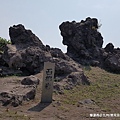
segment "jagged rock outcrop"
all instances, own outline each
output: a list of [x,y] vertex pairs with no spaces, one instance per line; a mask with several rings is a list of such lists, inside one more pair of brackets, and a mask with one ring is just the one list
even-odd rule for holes
[[20,24],[16,25],[13,25],[13,26],[9,28],[9,35],[11,39],[12,45],[14,45],[18,48],[22,48],[22,49],[27,47],[34,46],[38,46],[42,49],[46,48],[45,47],[39,38],[34,34],[33,34],[31,30],[26,30],[24,26]]
[[9,67],[17,70],[21,70],[23,73],[34,74],[40,72],[43,68],[43,63],[48,61],[53,62],[56,64],[56,70],[55,74],[60,75],[65,74],[69,74],[74,71],[79,71],[79,69],[81,69],[79,65],[75,63],[72,59],[63,53],[60,49],[56,48],[50,48],[50,46],[48,45],[44,46],[42,42],[29,30],[26,30],[23,25],[19,25],[15,26],[15,25],[12,27],[10,27],[10,35],[12,44],[9,44],[7,45],[3,55],[3,58],[6,63]]
[[103,43],[103,38],[99,32],[97,30],[99,26],[98,25],[98,20],[95,18],[86,18],[86,20],[85,21],[77,22],[74,21],[70,22],[64,22],[59,26],[61,33],[61,34],[63,38],[63,44],[66,45],[67,45],[67,55],[68,55],[76,61],[82,64],[87,65],[92,63],[94,59],[95,60],[98,60],[101,54],[101,50]]
[[113,53],[114,49],[114,45],[112,43],[108,43],[104,49],[105,49],[105,51],[109,53],[109,52]]
[[111,43],[107,44],[105,48],[102,48],[103,42],[103,38],[101,34],[98,30],[99,26],[98,21],[96,18],[91,18],[89,17],[85,19],[87,20],[82,20],[81,22],[77,22],[73,21],[71,22],[67,21],[62,23],[59,27],[61,34],[63,38],[63,44],[66,45],[67,45],[67,52],[66,54],[79,63],[83,65],[87,65],[98,66],[110,71],[120,73],[120,49],[115,49],[113,44]]
[[46,60],[47,60],[47,55],[45,55],[46,53],[45,48],[46,48],[38,37],[33,34],[31,30],[26,30],[23,25],[19,24],[20,25],[14,25],[14,26],[9,28],[9,32],[12,44],[9,44],[7,45],[3,55],[3,58],[7,65],[11,68],[18,69],[29,74],[33,74],[41,70],[43,65],[40,64]]
[[[14,25],[14,26],[9,28],[9,32],[12,44],[7,45],[2,56],[2,57],[5,62],[6,66],[7,66],[11,69],[17,70],[22,72],[22,73],[26,75],[26,74],[29,75],[38,73],[43,70],[44,61],[45,62],[54,62],[55,64],[55,77],[57,77],[64,76],[64,80],[65,78],[67,83],[67,76],[72,73],[74,72],[78,72],[80,76],[84,74],[80,65],[78,64],[68,56],[62,52],[59,48],[52,48],[48,45],[45,46],[39,38],[33,34],[31,30],[26,30],[24,26],[20,24],[18,25]],[[86,81],[83,83],[90,84],[89,80],[86,77]],[[82,80],[82,76],[79,80],[79,82],[84,81]],[[63,79],[59,80],[62,81],[62,80]]]

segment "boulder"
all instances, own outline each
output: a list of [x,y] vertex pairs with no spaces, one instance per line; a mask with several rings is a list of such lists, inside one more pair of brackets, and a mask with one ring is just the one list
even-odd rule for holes
[[[3,106],[12,105],[10,106],[16,107],[20,105],[22,105],[23,101],[24,101],[28,100],[27,101],[31,100],[35,98],[36,92],[35,88],[32,88],[28,90],[27,89],[26,87],[23,88],[21,87],[18,89],[22,91],[20,94],[17,90],[18,93],[4,92],[4,91],[0,93],[0,102],[1,102]],[[22,93],[23,91],[23,89],[26,89],[27,90],[26,93]]]
[[111,72],[118,73],[120,73],[120,49],[116,50],[118,49],[114,49],[114,52],[112,53],[110,52],[105,60],[104,64],[105,68],[106,69]]
[[54,59],[53,61],[55,64],[55,75],[61,76],[59,75],[67,75],[73,72],[80,72],[81,74],[82,71],[81,66],[73,61],[73,60],[68,61],[61,59],[63,60],[59,59]]
[[106,52],[110,52],[113,53],[114,49],[114,45],[112,43],[108,43],[105,48],[104,48]]
[[83,84],[83,85],[87,84],[90,85],[90,83],[87,78],[84,74],[80,74],[79,72],[74,72],[69,75],[68,76],[68,82],[69,82],[75,85]]
[[26,30],[24,26],[21,24],[17,24],[19,25],[13,25],[13,26],[9,28],[9,35],[11,39],[12,45],[14,45],[19,48],[24,48],[25,46],[25,48],[29,46],[38,46],[42,49],[46,48],[45,47],[39,38],[34,34],[33,34],[31,30]]
[[[38,85],[40,80],[37,77],[33,76],[29,76],[31,77],[26,77],[22,79],[20,78],[16,80],[17,79],[7,79],[6,77],[6,80],[2,79],[1,82],[2,86],[4,83],[4,85],[2,88],[0,85],[0,103],[4,106],[10,105],[16,107],[20,105],[22,105],[23,101],[27,101],[31,100],[35,98],[37,85]],[[33,83],[31,85],[30,79]],[[27,81],[28,79],[29,81],[29,82]]]
[[64,94],[64,90],[70,90],[74,88],[75,86],[80,85],[90,85],[90,81],[89,80],[83,73],[84,72],[73,72],[69,74],[64,77],[59,76],[55,77],[54,87],[54,91],[60,93],[60,94]]
[[21,82],[22,85],[35,85],[33,84],[38,85],[39,83],[39,79],[36,77],[32,75],[30,76],[29,76],[23,79]]

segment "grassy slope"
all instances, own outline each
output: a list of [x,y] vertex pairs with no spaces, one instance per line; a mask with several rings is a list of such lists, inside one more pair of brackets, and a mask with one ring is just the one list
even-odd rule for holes
[[72,90],[65,91],[65,94],[62,99],[62,103],[65,104],[73,104],[73,105],[77,104],[78,101],[85,99],[90,99],[94,100],[96,104],[100,107],[101,111],[108,112],[119,112],[120,110],[120,78],[120,74],[115,74],[107,72],[106,71],[101,69],[97,67],[84,67],[84,71],[86,75],[90,80],[91,81],[91,85],[89,86],[84,85],[78,86]]

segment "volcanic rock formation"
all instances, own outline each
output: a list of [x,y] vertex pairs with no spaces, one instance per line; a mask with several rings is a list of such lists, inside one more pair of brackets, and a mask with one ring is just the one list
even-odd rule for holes
[[[24,26],[20,24],[9,28],[9,32],[12,44],[7,44],[5,48],[3,53],[0,57],[0,61],[4,61],[0,64],[0,76],[17,75],[15,74],[26,75],[32,75],[37,73],[42,72],[43,68],[44,62],[51,62],[55,63],[55,74],[54,91],[56,91],[61,94],[63,93],[63,89],[71,89],[75,86],[81,84],[85,84],[89,85],[90,83],[86,76],[85,76],[81,67],[80,64],[78,64],[68,56],[61,51],[60,49],[56,48],[52,48],[48,45],[43,45],[42,41],[34,34],[33,34],[31,30],[26,30]],[[0,100],[4,106],[10,104],[13,106],[17,106],[21,104],[23,100],[30,99],[34,99],[36,92],[36,86],[34,89],[34,84],[38,85],[39,81],[38,80],[34,81],[34,77],[30,78],[29,77],[24,79],[20,82],[19,88],[21,91],[18,90],[18,86],[14,91],[17,91],[11,93],[11,90],[7,92],[4,89],[0,94]],[[22,95],[18,95],[17,90],[22,93],[19,94],[25,93]],[[28,91],[27,88],[32,88]],[[28,86],[23,88],[23,86]],[[23,92],[26,90],[28,92]]]
[[[21,71],[23,74],[27,74],[29,75],[38,73],[43,70],[44,61],[45,62],[54,62],[55,64],[55,76],[66,76],[72,73],[73,72],[79,72],[80,75],[84,75],[82,69],[80,65],[78,64],[68,56],[63,53],[60,49],[56,48],[50,48],[50,46],[48,45],[43,45],[42,41],[34,34],[33,34],[31,30],[26,30],[24,26],[20,24],[18,25],[14,25],[14,26],[9,28],[9,32],[12,44],[9,44],[7,45],[3,55],[2,54],[2,59],[3,59],[6,65],[10,69]],[[89,83],[86,77],[86,83],[89,84]],[[1,76],[3,71],[1,68]],[[81,79],[83,78],[80,78],[80,82],[81,84]]]
[[95,60],[99,59],[100,57],[101,50],[103,43],[103,38],[99,32],[97,30],[99,26],[98,25],[98,20],[95,18],[86,18],[86,20],[85,21],[77,22],[74,21],[70,22],[63,22],[59,27],[61,31],[61,35],[63,36],[63,44],[66,45],[67,45],[67,55],[68,55],[76,61],[82,64],[86,65],[90,64]]
[[98,20],[95,18],[91,18],[89,17],[85,19],[87,20],[83,20],[80,22],[73,21],[71,22],[67,21],[62,23],[59,27],[61,34],[63,38],[63,44],[66,45],[67,45],[67,55],[71,57],[74,60],[83,65],[88,65],[99,66],[108,70],[114,72],[120,73],[120,52],[119,48],[117,49],[115,49],[112,43],[107,44],[105,48],[106,49],[102,48],[103,42],[103,38],[101,34],[98,30],[98,28],[101,26],[98,24]]

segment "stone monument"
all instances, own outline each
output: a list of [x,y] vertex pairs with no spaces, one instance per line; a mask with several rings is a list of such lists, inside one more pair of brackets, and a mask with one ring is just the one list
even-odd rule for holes
[[43,78],[42,91],[41,102],[44,103],[51,103],[52,101],[53,88],[54,76],[55,67],[55,63],[47,62],[45,62],[44,65]]

